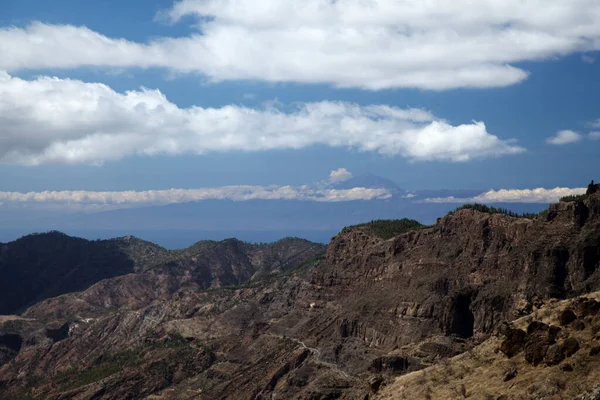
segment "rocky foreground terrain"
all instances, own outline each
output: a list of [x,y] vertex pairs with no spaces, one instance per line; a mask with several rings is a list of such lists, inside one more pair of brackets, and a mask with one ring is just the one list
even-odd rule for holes
[[[533,218],[522,218],[465,208],[438,220],[431,228],[405,223],[406,232],[384,236],[370,225],[348,228],[332,239],[328,247],[290,238],[269,246],[249,245],[238,241],[202,242],[187,250],[170,252],[133,238],[118,239],[112,244],[127,267],[112,270],[103,251],[103,262],[86,263],[76,256],[64,257],[58,271],[78,270],[78,292],[67,292],[69,274],[51,282],[62,289],[29,295],[5,308],[18,315],[0,317],[0,399],[268,399],[594,399],[600,396],[600,294],[600,193],[552,205],[547,212]],[[13,261],[1,263],[3,275],[13,265],[25,265],[22,257],[11,256]],[[52,277],[47,263],[38,260],[36,266]],[[11,282],[13,291],[25,281],[19,277]],[[14,276],[38,277],[33,273],[12,272]],[[77,269],[70,269],[69,259],[78,260]],[[51,246],[43,251],[52,256]]]

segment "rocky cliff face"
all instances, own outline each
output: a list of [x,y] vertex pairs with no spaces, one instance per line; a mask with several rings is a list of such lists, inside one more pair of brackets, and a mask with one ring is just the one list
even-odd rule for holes
[[[479,334],[489,334],[502,320],[513,319],[538,307],[548,298],[564,298],[599,289],[600,222],[599,199],[594,196],[584,201],[561,203],[551,206],[548,213],[534,220],[508,217],[500,214],[488,214],[466,209],[441,219],[433,227],[414,231],[386,241],[366,235],[359,230],[339,235],[332,240],[327,252],[328,267],[315,272],[313,279],[319,284],[337,293],[364,293],[366,298],[371,297],[373,304],[384,303],[394,316],[432,319],[440,333],[469,337]],[[399,333],[398,341],[410,340],[410,335]]]
[[600,194],[592,193],[586,199],[553,205],[546,214],[532,220],[465,209],[440,219],[434,226],[409,232],[385,241],[358,227],[333,237],[324,259],[312,258],[319,249],[297,241],[264,248],[235,241],[204,242],[160,262],[150,257],[130,274],[99,282],[85,291],[46,300],[24,311],[25,320],[8,328],[0,323],[0,333],[18,335],[23,343],[17,351],[15,345],[0,371],[0,398],[27,394],[35,398],[109,399],[124,398],[182,399],[186,398],[289,399],[365,399],[394,377],[432,366],[468,350],[491,337],[503,323],[535,312],[556,299],[571,298],[600,288],[598,265],[600,258]]

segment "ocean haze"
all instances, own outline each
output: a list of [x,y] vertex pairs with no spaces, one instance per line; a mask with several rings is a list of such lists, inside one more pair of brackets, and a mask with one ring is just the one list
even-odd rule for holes
[[[238,202],[216,200],[110,211],[90,214],[81,213],[34,219],[6,222],[0,232],[0,242],[7,242],[29,233],[58,230],[68,234],[93,240],[132,235],[158,244],[169,249],[185,248],[200,240],[220,240],[233,237],[252,243],[271,242],[287,237],[299,237],[316,242],[326,243],[344,227],[379,219],[414,219],[424,224],[433,224],[437,218],[456,208],[460,204],[450,203],[420,203],[401,198],[386,200],[328,203],[269,200]],[[535,204],[499,203],[492,206],[509,209],[519,213],[539,212],[547,208],[547,204]]]

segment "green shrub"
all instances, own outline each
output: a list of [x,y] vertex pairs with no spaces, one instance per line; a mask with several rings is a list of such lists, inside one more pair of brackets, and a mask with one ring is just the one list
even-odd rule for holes
[[107,362],[116,364],[120,366],[129,366],[138,365],[141,360],[141,354],[139,349],[128,349],[130,350],[125,350],[121,352],[116,353],[108,357],[107,358]]
[[561,202],[570,202],[584,200],[588,197],[587,196],[586,194],[583,194],[579,195],[570,195],[562,197],[558,200]]
[[70,389],[99,381],[121,371],[126,367],[139,365],[141,361],[141,354],[139,348],[127,350],[110,355],[103,359],[102,363],[82,370],[73,368],[57,373],[54,380],[61,382],[64,388]]
[[403,219],[389,220],[374,220],[367,223],[347,227],[343,228],[342,233],[348,232],[352,230],[359,229],[363,230],[365,233],[382,238],[386,240],[406,232],[424,228],[426,226],[415,220],[404,218]]
[[282,277],[300,274],[317,265],[326,258],[323,254],[319,255],[315,256],[308,259],[296,267],[289,269],[275,275],[275,277]]
[[58,382],[63,381],[62,384],[63,388],[70,389],[82,386],[99,381],[121,371],[122,367],[118,363],[113,362],[99,365],[83,370],[78,370],[74,368],[58,373],[55,378]]
[[497,208],[492,206],[488,206],[484,204],[475,203],[471,204],[465,204],[457,208],[453,211],[451,211],[446,215],[451,215],[460,210],[465,209],[470,209],[481,212],[492,214],[499,214],[506,215],[511,217],[532,219],[540,215],[547,213],[547,210],[544,210],[539,213],[516,213],[508,209],[502,208]]

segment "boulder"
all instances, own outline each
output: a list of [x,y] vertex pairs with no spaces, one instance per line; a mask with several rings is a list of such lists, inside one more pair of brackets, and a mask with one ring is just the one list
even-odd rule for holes
[[568,309],[563,310],[560,315],[559,318],[559,322],[561,326],[566,326],[577,319],[577,315],[573,312],[573,310],[566,308]]
[[523,348],[525,341],[527,335],[525,331],[518,329],[508,328],[505,334],[505,338],[501,344],[500,349],[506,356],[510,358],[521,352]]

